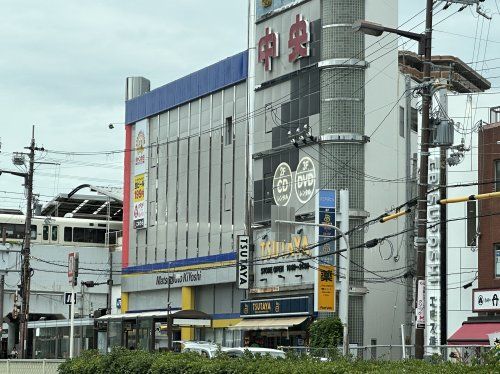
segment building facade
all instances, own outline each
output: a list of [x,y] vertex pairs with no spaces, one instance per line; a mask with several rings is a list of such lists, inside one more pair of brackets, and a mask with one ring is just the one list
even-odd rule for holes
[[[243,52],[149,92],[140,91],[138,96],[129,96],[126,105],[126,143],[125,166],[124,237],[122,299],[122,312],[138,312],[195,310],[208,314],[213,321],[210,328],[182,327],[174,331],[173,340],[209,340],[228,345],[239,344],[239,333],[227,329],[239,316],[239,303],[243,296],[236,284],[236,259],[235,244],[237,236],[245,233],[248,222],[247,209],[248,160],[247,89],[246,83],[248,59],[248,52]],[[145,83],[143,79],[129,80],[128,91]],[[154,346],[160,349],[163,343],[159,341]]]
[[[359,19],[366,19],[389,26],[397,26],[397,1],[382,3],[373,1],[312,0],[308,1],[273,1],[272,4],[256,1],[255,30],[253,67],[255,75],[255,108],[264,108],[254,120],[252,158],[254,245],[253,283],[249,292],[249,299],[242,301],[243,326],[248,332],[246,336],[266,344],[301,344],[306,337],[306,320],[302,317],[291,321],[290,316],[307,316],[309,320],[333,313],[323,313],[319,307],[318,280],[319,266],[335,265],[336,284],[342,289],[344,257],[332,258],[329,265],[317,258],[317,253],[307,253],[303,248],[320,241],[323,233],[310,226],[276,224],[276,219],[314,223],[324,223],[325,216],[318,198],[320,191],[336,191],[336,206],[327,209],[337,209],[342,205],[341,190],[348,190],[348,228],[360,227],[368,217],[377,216],[405,201],[406,149],[415,145],[416,135],[406,131],[404,81],[400,89],[397,59],[397,45],[392,38],[382,52],[371,49],[377,40],[352,32],[352,24]],[[359,248],[352,250],[349,291],[349,328],[350,342],[356,344],[399,344],[401,327],[408,309],[398,307],[406,295],[404,281],[391,282],[378,275],[368,275],[365,269],[389,274],[392,269],[400,269],[387,277],[402,275],[406,270],[406,249],[390,255],[391,246],[402,247],[402,239],[398,238],[392,243],[385,242],[379,251],[388,251],[389,257],[378,251]],[[357,247],[368,239],[403,230],[404,223],[392,222],[354,231],[350,236],[350,247]],[[277,303],[295,305],[296,309],[262,314],[259,308],[248,307],[256,304],[271,307]],[[281,331],[276,332],[270,320],[268,332],[260,318],[283,318]],[[341,292],[336,291],[335,312],[343,310]],[[326,253],[339,246],[335,245],[319,250]],[[337,223],[333,215],[328,215],[329,223]],[[399,104],[403,106],[403,113],[393,108]],[[398,124],[403,119],[401,134]]]
[[[185,339],[204,339],[226,344],[299,345],[306,343],[308,322],[349,308],[350,342],[359,345],[400,344],[400,325],[413,318],[413,283],[407,275],[413,249],[405,235],[396,236],[371,249],[360,248],[365,241],[405,230],[404,219],[362,227],[366,220],[380,215],[408,200],[417,135],[412,104],[398,66],[397,38],[380,41],[352,31],[352,24],[359,18],[397,27],[397,2],[330,0],[281,1],[265,2],[254,0],[249,20],[249,50],[150,92],[128,97],[126,112],[125,199],[122,311],[139,313],[155,310],[197,310],[213,317],[212,328],[182,327],[176,336]],[[276,220],[325,223],[326,213],[331,224],[344,222],[346,230],[360,228],[350,234],[351,258],[349,287],[345,287],[345,257],[329,258],[326,264],[316,258],[320,251],[327,253],[343,244],[337,244],[307,252],[307,247],[332,234],[307,225],[277,224]],[[249,276],[242,288],[236,270],[239,235],[250,235]],[[329,288],[331,305],[320,308],[318,289],[322,266],[334,266],[335,288]],[[334,206],[321,206],[320,191],[334,194]],[[339,208],[348,202],[345,215],[341,221]],[[340,302],[349,289],[348,306]],[[149,84],[137,81],[138,88]]]
[[[493,289],[497,291],[500,298],[500,218],[497,214],[500,210],[500,198],[494,198],[478,202],[479,206],[478,210],[480,235],[479,240],[478,265],[478,289]],[[480,178],[479,193],[482,194],[496,192],[500,192],[500,123],[496,122],[484,126],[479,133],[479,172]],[[500,306],[497,302],[498,310],[500,314]]]
[[[477,209],[477,217],[479,224],[477,228],[477,265],[476,279],[467,286],[471,291],[472,314],[462,325],[448,340],[450,344],[465,345],[492,345],[500,339],[500,229],[500,221],[498,215],[500,208],[500,202],[499,197],[489,199],[470,201]],[[498,182],[500,178],[500,159],[499,155],[500,149],[500,125],[497,108],[490,109],[491,116],[490,123],[486,124],[479,128],[478,135],[478,155],[477,160],[479,179],[478,194],[488,194],[500,191],[500,186]]]

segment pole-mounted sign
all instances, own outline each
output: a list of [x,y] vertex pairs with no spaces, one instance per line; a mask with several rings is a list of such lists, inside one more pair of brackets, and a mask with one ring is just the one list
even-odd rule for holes
[[79,262],[79,258],[78,253],[74,252],[70,252],[68,256],[68,279],[70,284],[76,287],[77,283]]
[[239,289],[249,289],[249,278],[248,274],[249,270],[249,236],[245,235],[239,235],[237,240],[238,250],[238,272],[237,276],[239,287]]

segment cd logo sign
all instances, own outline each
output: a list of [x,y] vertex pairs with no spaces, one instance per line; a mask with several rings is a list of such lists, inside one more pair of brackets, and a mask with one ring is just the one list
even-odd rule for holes
[[278,206],[286,206],[290,199],[292,192],[292,172],[289,165],[284,162],[279,164],[275,172],[273,180],[273,196],[275,201]]
[[309,201],[312,197],[315,191],[315,187],[316,177],[315,167],[313,161],[308,157],[303,157],[300,161],[297,168],[295,176],[295,180],[296,194],[298,199],[301,203],[305,203]]

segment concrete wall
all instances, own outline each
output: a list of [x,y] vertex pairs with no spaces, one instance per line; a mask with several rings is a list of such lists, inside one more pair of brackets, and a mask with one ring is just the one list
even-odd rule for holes
[[[64,292],[71,292],[71,287],[68,281],[67,270],[68,252],[79,252],[80,269],[78,284],[75,288],[77,293],[77,300],[76,313],[86,315],[97,309],[106,307],[106,295],[108,291],[108,285],[103,285],[86,289],[79,285],[81,281],[105,282],[109,277],[108,249],[103,247],[83,247],[71,248],[64,246],[34,244],[31,249],[31,266],[34,270],[31,282],[30,313],[38,315],[50,315],[60,318],[69,318],[69,305],[64,305]],[[21,262],[19,252],[10,252],[9,261],[9,272],[5,278],[4,313],[4,318],[12,312],[17,285],[20,284],[20,270]],[[113,263],[115,271],[121,267],[121,255],[117,254],[114,258]],[[21,251],[20,245],[12,245],[12,251]],[[115,274],[114,281],[116,285],[120,285],[120,277]]]

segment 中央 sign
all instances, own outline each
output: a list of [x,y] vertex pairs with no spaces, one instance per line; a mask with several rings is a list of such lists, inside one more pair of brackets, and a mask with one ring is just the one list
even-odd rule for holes
[[[302,14],[296,14],[295,21],[290,27],[288,41],[289,54],[288,57],[289,62],[293,63],[301,58],[310,56],[310,24],[308,20],[306,20]],[[278,58],[280,54],[279,45],[279,39],[280,35],[272,30],[270,27],[265,27],[265,34],[258,40],[258,62],[263,63],[265,71],[272,71],[272,62],[274,58]]]

